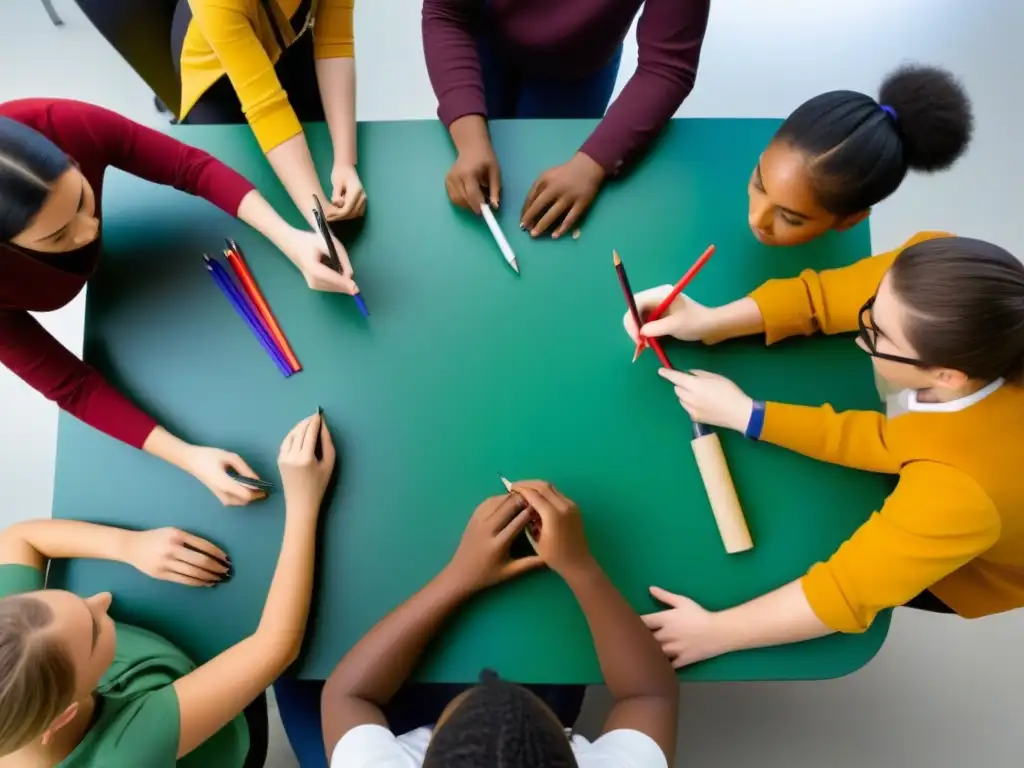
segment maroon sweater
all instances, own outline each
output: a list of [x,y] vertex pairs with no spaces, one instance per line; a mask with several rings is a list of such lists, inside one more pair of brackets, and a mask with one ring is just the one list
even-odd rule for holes
[[[439,103],[438,115],[446,126],[466,114],[486,115],[484,89],[477,49],[477,37],[485,33],[496,38],[499,49],[525,71],[540,77],[555,72],[560,77],[583,77],[605,66],[625,36],[643,0],[424,0],[422,10],[422,33],[428,73]],[[637,70],[581,150],[612,174],[650,144],[693,88],[711,0],[647,0],[637,30],[639,57]]]
[[[99,240],[77,251],[65,254],[38,254],[7,244],[0,244],[0,362],[49,399],[84,422],[135,447],[141,447],[157,423],[109,385],[95,370],[83,363],[46,331],[28,312],[48,312],[67,305],[81,290],[97,268],[101,250]],[[110,165],[152,182],[168,185],[204,198],[234,216],[243,198],[253,187],[245,178],[205,153],[102,108],[77,101],[56,99],[27,99],[0,104],[0,115],[21,122],[46,136],[74,160],[95,191],[97,217],[102,221],[102,186],[105,171]],[[60,267],[62,258],[75,269]]]

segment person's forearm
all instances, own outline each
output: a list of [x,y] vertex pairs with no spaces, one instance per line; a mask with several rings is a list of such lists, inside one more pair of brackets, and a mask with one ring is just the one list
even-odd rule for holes
[[35,520],[15,524],[0,534],[3,549],[18,548],[22,556],[17,559],[23,562],[31,559],[38,568],[43,569],[49,559],[88,558],[124,562],[125,555],[132,532],[118,528],[70,520]]
[[316,59],[315,66],[319,90],[333,148],[335,165],[357,165],[356,114],[356,82],[354,58]]
[[486,120],[482,115],[472,114],[458,119],[451,124],[449,131],[453,142],[457,150],[461,152],[464,148],[479,143],[490,143],[490,138]]
[[712,309],[715,332],[706,339],[707,344],[735,338],[764,333],[764,320],[759,307],[755,301],[747,296],[728,304]]
[[252,637],[266,647],[270,655],[284,667],[292,663],[299,653],[306,628],[312,589],[316,548],[317,515],[313,511],[303,510],[299,515],[287,510],[281,549],[258,627]]
[[188,471],[186,459],[188,451],[192,446],[169,432],[161,426],[157,426],[152,430],[142,446],[144,451],[161,459],[181,469]]
[[801,583],[798,579],[779,589],[736,607],[712,614],[719,643],[718,654],[763,647],[789,644],[822,637],[834,633],[816,615],[805,595]]
[[673,695],[677,687],[676,679],[659,646],[640,618],[596,562],[562,575],[576,598],[588,622],[605,682],[613,696],[618,699],[669,694]]
[[293,232],[293,227],[286,222],[255,188],[244,197],[238,209],[237,218],[259,232],[282,251],[288,235]]
[[382,707],[408,678],[429,642],[433,639],[444,622],[471,594],[462,582],[446,570],[442,572],[418,592],[376,624],[341,660],[326,682],[324,697],[344,696],[358,698]]
[[315,224],[312,212],[314,207],[313,196],[317,195],[322,201],[330,199],[325,194],[316,171],[306,138],[303,133],[299,133],[266,153],[266,157],[288,194],[309,225],[314,228]]

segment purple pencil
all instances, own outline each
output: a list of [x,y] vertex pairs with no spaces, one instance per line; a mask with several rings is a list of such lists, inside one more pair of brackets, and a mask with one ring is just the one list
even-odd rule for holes
[[292,370],[260,323],[250,310],[237,287],[233,285],[227,272],[218,262],[203,253],[204,262],[209,273],[237,313],[245,322],[282,373],[286,378],[292,376]]

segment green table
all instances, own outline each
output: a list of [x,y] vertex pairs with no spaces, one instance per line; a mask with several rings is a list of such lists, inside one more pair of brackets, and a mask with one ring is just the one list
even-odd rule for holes
[[[722,440],[757,548],[745,555],[725,555],[692,457],[688,422],[648,352],[635,366],[620,322],[625,306],[610,259],[613,246],[622,255],[636,289],[674,281],[711,241],[719,250],[692,287],[693,297],[712,304],[732,299],[769,277],[852,262],[870,251],[866,226],[801,249],[772,250],[758,245],[748,231],[746,185],[752,166],[777,124],[762,120],[679,120],[628,181],[608,185],[577,239],[531,241],[517,226],[519,205],[537,172],[569,156],[593,127],[589,121],[496,123],[492,134],[505,171],[501,222],[519,258],[521,277],[508,270],[482,221],[449,206],[443,178],[453,156],[445,131],[436,121],[360,125],[361,170],[370,201],[363,231],[344,233],[372,316],[364,322],[350,298],[310,292],[291,265],[258,236],[201,200],[117,174],[106,185],[105,258],[88,294],[85,357],[169,427],[189,440],[238,450],[265,476],[273,478],[279,441],[296,421],[323,405],[340,447],[340,484],[323,519],[317,595],[300,675],[323,678],[363,633],[438,571],[452,552],[476,503],[500,491],[498,471],[512,478],[548,478],[581,504],[593,551],[638,612],[652,610],[649,583],[685,593],[711,608],[730,606],[786,582],[829,554],[880,504],[891,485],[885,477],[827,466],[729,433]],[[192,477],[61,416],[54,514],[131,527],[176,525],[217,542],[230,552],[237,574],[232,582],[212,590],[192,590],[148,579],[123,565],[79,561],[60,567],[54,579],[79,593],[113,589],[115,616],[156,630],[202,661],[242,638],[256,626],[279,546],[284,514],[281,494],[245,509],[225,509]],[[468,682],[487,664],[521,682],[597,682],[601,677],[586,624],[564,583],[546,571],[479,596],[447,627],[420,670],[421,679]],[[719,370],[759,397],[848,408],[878,408],[870,367],[848,338],[818,338],[765,349],[760,340],[670,348],[677,365]],[[814,679],[844,675],[867,663],[883,642],[889,618],[883,614],[867,634],[734,655],[683,672],[689,680]],[[306,371],[285,381],[227,304],[201,265],[201,251],[219,252],[225,235],[237,238]],[[176,128],[175,135],[215,154],[253,179],[280,211],[290,206],[245,126]],[[328,132],[320,124],[308,130],[314,155],[327,168]]]

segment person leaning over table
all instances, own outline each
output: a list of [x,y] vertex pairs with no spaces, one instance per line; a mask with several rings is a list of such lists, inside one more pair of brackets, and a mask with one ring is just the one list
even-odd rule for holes
[[[815,564],[803,578],[738,607],[712,613],[685,597],[652,587],[652,594],[670,609],[643,617],[676,667],[733,651],[796,642],[839,632],[856,633],[866,631],[879,611],[901,605],[974,619],[1024,606],[1024,485],[1020,481],[1020,451],[1024,438],[1024,266],[1006,250],[979,240],[923,232],[895,251],[866,259],[848,267],[768,282],[746,297],[716,310],[678,301],[657,331],[677,338],[710,342],[763,332],[769,345],[791,336],[858,331],[857,343],[869,356],[876,375],[900,390],[901,414],[890,418],[873,411],[836,412],[830,408],[753,401],[729,380],[714,374],[661,371],[694,420],[727,427],[813,458],[861,470],[900,476],[895,491],[827,562]],[[636,337],[631,319],[626,328]]]
[[59,407],[102,432],[163,459],[194,475],[226,505],[241,505],[263,496],[233,481],[224,471],[229,467],[244,475],[257,476],[240,456],[215,448],[191,445],[174,436],[118,392],[101,375],[73,355],[29,313],[59,310],[78,295],[99,265],[101,251],[102,191],[105,172],[111,167],[200,196],[261,232],[295,263],[315,288],[321,272],[333,273],[319,262],[327,250],[320,236],[295,229],[284,222],[246,179],[208,154],[95,105],[63,99],[27,99],[0,104],[0,362]]
[[895,192],[911,169],[930,173],[948,168],[966,151],[974,125],[970,102],[963,88],[950,73],[934,67],[917,65],[901,67],[888,75],[880,86],[878,98],[848,90],[826,92],[805,102],[786,119],[759,158],[748,184],[750,228],[756,239],[767,245],[785,246],[803,244],[831,230],[844,231],[866,219],[872,207]]
[[[530,189],[521,210],[521,226],[536,237],[554,227],[554,238],[570,230],[592,202],[604,180],[621,172],[650,146],[693,88],[711,0],[577,0],[573,2],[548,2],[544,0],[423,0],[422,31],[428,73],[439,104],[438,115],[450,133],[458,155],[445,180],[451,202],[479,214],[484,199],[497,207],[501,191],[501,171],[488,134],[487,119],[520,118],[602,118],[601,122],[576,153],[563,164],[542,172]],[[639,56],[637,69],[615,101],[609,106],[619,68],[624,38],[642,4],[637,33]]]
[[[590,553],[579,508],[546,482],[517,482],[511,494],[486,500],[476,510],[450,563],[426,586],[383,619],[345,655],[324,685],[322,699],[323,738],[333,768],[401,768],[454,766],[488,768],[648,768],[667,767],[674,758],[678,703],[678,682],[642,622]],[[567,737],[563,719],[529,688],[498,679],[494,672],[483,671],[479,685],[466,687],[430,711],[422,710],[416,730],[397,734],[385,713],[424,651],[450,617],[475,594],[543,564],[555,571],[572,591],[590,627],[604,679],[615,701],[599,738],[592,743],[578,735]],[[541,523],[536,556],[511,561],[509,552],[512,541],[522,531],[531,515],[539,515]]]
[[[233,575],[225,553],[208,541],[171,528],[138,532],[68,520],[42,520],[17,524],[0,534],[0,768],[173,768],[257,768],[265,763],[267,742],[265,688],[297,658],[306,628],[312,588],[319,508],[337,456],[327,427],[316,414],[300,422],[285,438],[278,458],[285,498],[285,520],[280,552],[258,627],[249,636],[198,667],[174,645],[150,631],[113,621],[109,614],[112,597],[108,591],[84,599],[67,591],[44,588],[47,563],[56,558],[94,558],[128,563],[149,576],[190,586],[213,587]],[[322,461],[313,456],[318,433],[322,440]]]
[[[313,194],[320,198],[328,221],[362,216],[367,199],[356,168],[355,72],[353,22],[354,0],[179,0],[172,25],[172,51],[180,71],[182,90],[179,121],[190,124],[249,123],[263,153],[299,211],[313,227]],[[301,123],[326,119],[333,147],[332,195],[324,194]],[[357,291],[347,251],[337,242],[336,247],[344,269],[338,283],[348,294]]]

